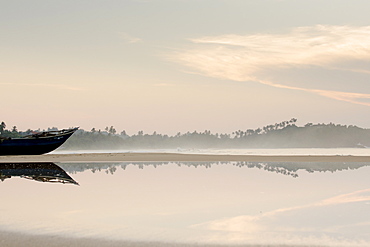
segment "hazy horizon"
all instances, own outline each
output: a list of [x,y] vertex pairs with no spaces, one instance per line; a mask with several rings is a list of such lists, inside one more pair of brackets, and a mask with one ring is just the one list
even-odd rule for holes
[[48,1],[41,0],[31,1],[14,1],[2,1],[0,20],[1,79],[0,86],[3,108],[1,121],[6,122],[9,128],[15,125],[20,130],[54,127],[65,128],[77,126],[89,131],[94,127],[102,130],[109,125],[132,134],[136,132],[174,134],[178,132],[211,130],[220,133],[230,133],[236,130],[252,129],[293,118],[298,118],[297,126],[307,123],[334,123],[370,128],[370,118],[367,117],[370,105],[370,54],[368,37],[370,33],[370,22],[368,17],[369,1],[359,0],[355,4],[342,0],[317,1],[273,0],[226,0],[182,1],[178,0]]

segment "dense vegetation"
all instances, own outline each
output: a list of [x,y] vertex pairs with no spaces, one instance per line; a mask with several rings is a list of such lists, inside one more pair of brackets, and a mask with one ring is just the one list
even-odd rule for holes
[[[90,131],[80,130],[73,135],[62,147],[69,150],[77,149],[139,149],[192,148],[326,148],[349,147],[359,147],[370,146],[370,129],[365,129],[350,125],[351,126],[330,123],[328,124],[315,124],[309,123],[300,127],[296,125],[297,119],[293,118],[291,120],[269,125],[256,129],[238,130],[230,134],[225,134],[211,133],[211,131],[179,133],[173,136],[159,134],[155,132],[151,134],[146,134],[142,131],[130,136],[124,131],[118,134],[116,130],[113,126],[102,131],[94,128]],[[16,126],[12,126],[11,130],[7,130],[4,121],[0,127],[0,135],[8,137],[16,137],[35,132],[31,130],[23,132],[18,131]],[[50,128],[47,130],[55,130],[55,128]]]
[[[5,122],[1,122],[0,125],[0,137],[11,138],[17,138],[22,137],[28,135],[34,134],[40,132],[46,131],[47,130],[43,130],[41,131],[40,129],[36,130],[33,130],[29,129],[25,131],[18,131],[16,126],[12,126],[12,128],[11,129],[7,129],[7,126]],[[58,129],[55,127],[52,128],[48,128],[47,131],[56,130]]]

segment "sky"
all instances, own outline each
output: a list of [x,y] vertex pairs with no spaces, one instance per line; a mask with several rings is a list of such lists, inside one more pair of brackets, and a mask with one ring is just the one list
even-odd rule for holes
[[9,127],[16,126],[21,130],[53,127],[64,128],[79,126],[83,129],[103,129],[107,126],[114,126],[118,132],[125,130],[130,135],[142,130],[147,133],[175,134],[179,132],[211,130],[220,133],[230,133],[236,130],[252,129],[294,118],[298,119],[298,124],[331,122],[370,128],[370,19],[368,12],[370,1],[366,0],[122,0],[62,0],[20,0],[8,1],[0,0],[0,68],[1,118]]

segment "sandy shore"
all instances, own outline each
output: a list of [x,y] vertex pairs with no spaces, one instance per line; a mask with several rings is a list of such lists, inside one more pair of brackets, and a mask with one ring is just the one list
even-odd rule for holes
[[194,154],[157,153],[87,153],[83,154],[49,154],[41,155],[19,156],[0,156],[0,162],[118,162],[131,161],[135,162],[144,161],[156,161],[171,162],[180,161],[184,162],[191,161],[197,162],[208,161],[247,161],[254,162],[252,161],[267,162],[370,162],[370,156],[340,156],[342,155],[330,156],[309,155],[275,156],[249,155],[216,155]]

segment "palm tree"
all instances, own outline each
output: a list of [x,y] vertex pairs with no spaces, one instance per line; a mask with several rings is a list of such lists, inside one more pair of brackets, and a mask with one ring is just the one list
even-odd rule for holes
[[1,122],[0,127],[0,134],[3,134],[4,130],[5,130],[6,126],[5,122]]
[[298,121],[297,120],[296,118],[292,118],[289,122],[293,125],[296,125],[294,124]]
[[116,130],[112,125],[109,129],[109,133],[114,135],[116,132]]

